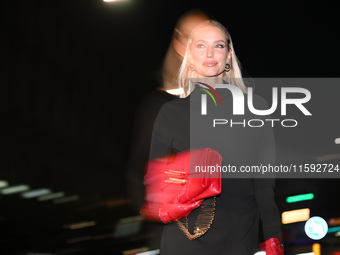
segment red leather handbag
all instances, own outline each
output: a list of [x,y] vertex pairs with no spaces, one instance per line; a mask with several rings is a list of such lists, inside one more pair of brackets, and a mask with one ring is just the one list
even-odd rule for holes
[[261,250],[266,252],[266,255],[284,255],[283,245],[280,242],[277,238],[270,238],[264,242],[260,243],[260,248]]
[[144,178],[145,190],[145,202],[141,209],[141,214],[145,216],[148,220],[161,221],[164,223],[170,223],[179,220],[188,216],[191,211],[199,207],[205,198],[215,196],[221,193],[221,172],[222,156],[216,151],[209,148],[205,148],[182,152],[158,159],[148,162],[146,166]]

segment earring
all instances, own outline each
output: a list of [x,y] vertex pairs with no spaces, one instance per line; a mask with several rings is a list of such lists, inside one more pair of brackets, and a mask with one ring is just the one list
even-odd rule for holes
[[227,63],[224,70],[226,71],[224,72],[229,72],[231,69],[231,65],[228,63]]
[[191,65],[190,63],[189,68],[191,71],[195,71],[194,65],[192,63]]

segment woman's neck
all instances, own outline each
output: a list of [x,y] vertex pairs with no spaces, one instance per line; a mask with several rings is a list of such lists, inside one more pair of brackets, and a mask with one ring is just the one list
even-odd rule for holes
[[222,79],[224,78],[216,77],[202,77],[200,78],[193,78],[191,79],[194,84],[200,84],[204,83],[202,84],[207,84],[212,87],[214,88],[215,86],[215,84],[223,84],[226,82]]

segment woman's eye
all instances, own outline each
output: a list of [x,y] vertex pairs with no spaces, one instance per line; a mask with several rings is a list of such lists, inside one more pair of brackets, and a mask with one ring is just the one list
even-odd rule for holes
[[225,48],[225,45],[223,44],[219,44],[215,46],[218,48]]
[[202,44],[199,44],[198,43],[197,48],[203,48],[206,47]]

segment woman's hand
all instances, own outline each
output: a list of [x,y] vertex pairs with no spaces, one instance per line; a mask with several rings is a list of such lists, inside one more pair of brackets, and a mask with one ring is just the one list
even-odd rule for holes
[[283,246],[280,242],[279,239],[275,238],[270,238],[264,242],[260,243],[260,248],[261,250],[266,252],[266,255],[284,255]]

